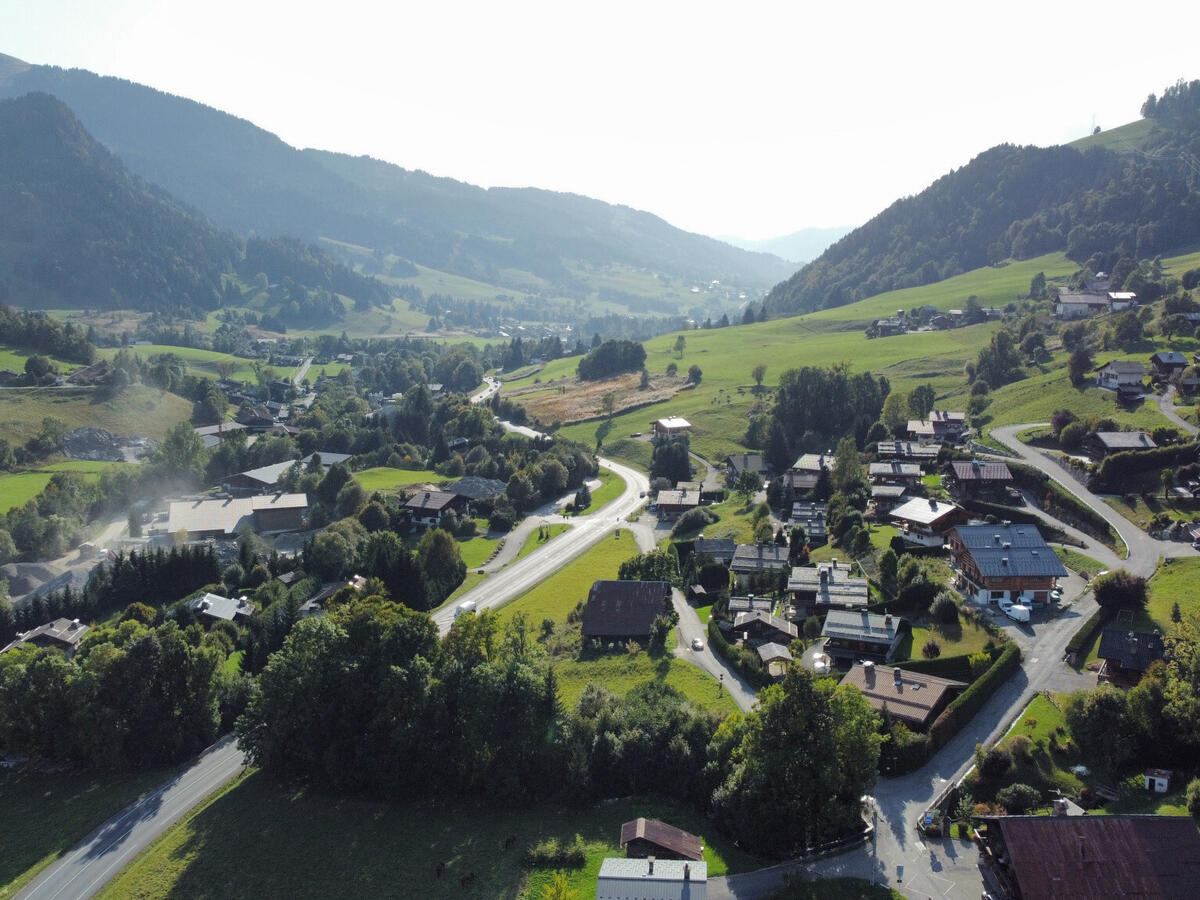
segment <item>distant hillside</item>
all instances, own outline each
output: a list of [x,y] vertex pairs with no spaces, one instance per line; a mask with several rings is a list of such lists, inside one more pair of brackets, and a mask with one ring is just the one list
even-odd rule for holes
[[763,303],[772,317],[839,306],[889,290],[923,285],[1008,258],[1025,259],[1060,250],[1081,264],[1097,251],[1147,258],[1200,240],[1200,82],[1177,85],[1144,111],[1152,124],[1126,127],[1106,141],[1103,133],[1070,146],[1044,148],[1001,145],[984,152],[963,167],[945,175],[920,194],[900,200],[829,248],[824,254],[772,290]]
[[239,272],[247,280],[266,275],[266,285],[277,281],[260,306],[288,325],[338,320],[345,310],[336,293],[365,305],[389,305],[392,297],[380,282],[354,273],[321,250],[293,240],[252,239],[248,244],[231,231],[221,229],[159,188],[131,174],[110,151],[94,139],[62,101],[42,92],[0,102],[0,259],[0,299],[28,306],[107,308],[129,307],[168,313],[193,313],[218,308],[230,291],[223,276]]
[[716,279],[748,289],[766,289],[794,268],[775,256],[747,251],[674,228],[654,215],[577,196],[525,188],[488,190],[369,159],[295,149],[255,125],[203,105],[129,82],[84,71],[22,65],[8,56],[0,61],[0,96],[15,96],[35,90],[54,94],[68,104],[87,128],[133,171],[203,211],[217,223],[246,234],[292,234],[308,242],[324,237],[397,255],[429,267],[500,285],[524,286],[540,278],[568,297],[585,294],[589,288],[570,273],[572,262],[644,268],[701,284]]
[[729,237],[719,238],[749,251],[770,253],[793,263],[803,263],[816,258],[832,244],[853,230],[850,226],[826,228],[807,228],[786,235],[755,241]]
[[169,311],[214,307],[221,287],[220,273],[230,270],[241,244],[233,234],[222,232],[160,190],[132,176],[109,151],[94,140],[62,102],[46,94],[34,94],[0,103],[0,246],[0,299],[18,299],[25,305],[131,306]]

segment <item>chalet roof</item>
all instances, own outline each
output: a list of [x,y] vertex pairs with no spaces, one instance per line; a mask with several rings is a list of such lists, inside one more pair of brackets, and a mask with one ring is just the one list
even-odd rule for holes
[[699,837],[659,820],[640,817],[622,825],[620,842],[623,847],[634,840],[644,840],[686,859],[703,860],[703,846]]
[[1134,360],[1113,360],[1097,368],[1097,371],[1109,370],[1116,374],[1136,375],[1143,376],[1147,373],[1142,363]]
[[1034,525],[1006,526],[1005,525],[957,525],[951,534],[956,533],[983,577],[1066,577],[1068,573],[1058,557],[1046,543]]
[[[798,630],[795,624],[771,614],[760,610],[752,610],[738,613],[734,621],[734,630],[738,631],[768,629],[795,639],[798,635]],[[757,625],[756,629],[751,628]]]
[[750,471],[761,475],[767,470],[762,453],[746,453],[728,456],[726,460],[728,466],[736,473],[744,471]]
[[1161,365],[1185,367],[1188,361],[1182,352],[1172,350],[1170,351],[1159,351],[1152,355],[1151,360]]
[[688,898],[692,900],[706,900],[707,865],[704,861],[656,859],[652,867],[647,859],[631,858],[605,858],[600,868],[595,896],[597,900],[632,900],[636,898]]
[[731,561],[737,548],[734,540],[729,538],[717,539],[705,539],[701,538],[693,541],[693,552],[698,555],[707,554],[713,557],[714,561],[727,562]]
[[1072,293],[1061,293],[1058,298],[1057,302],[1064,305],[1072,305],[1103,306],[1107,306],[1107,298],[1098,294]]
[[905,485],[883,484],[875,484],[871,486],[871,494],[873,498],[889,498],[898,499],[902,497],[908,489]]
[[885,476],[907,478],[918,478],[923,473],[919,464],[894,461],[886,461],[882,462],[873,462],[869,464],[869,477]]
[[924,444],[907,441],[880,441],[877,445],[877,454],[881,457],[895,457],[928,460],[936,459],[940,450],[939,446],[935,444]]
[[438,491],[419,491],[408,499],[405,504],[406,508],[416,511],[436,513],[442,511],[459,497],[456,493]]
[[657,502],[660,508],[666,506],[670,507],[691,506],[698,506],[700,502],[700,497],[698,492],[681,490],[661,490],[658,495]]
[[1191,817],[1108,815],[1100,816],[1004,816],[985,819],[989,828],[999,829],[1022,900],[1061,900],[1065,897],[1086,897],[1095,900],[1120,897],[1165,898],[1200,896],[1200,833]]
[[1145,431],[1097,431],[1094,436],[1095,440],[1107,450],[1124,450],[1153,449],[1158,446]]
[[784,645],[774,642],[768,642],[759,646],[757,649],[758,654],[764,663],[769,663],[777,661],[792,661],[793,657],[789,649]]
[[1012,481],[1012,475],[1006,463],[1000,461],[956,460],[951,463],[955,478],[961,481]]
[[1097,654],[1099,658],[1114,662],[1122,668],[1140,672],[1145,672],[1153,662],[1163,658],[1165,653],[1165,646],[1161,635],[1153,633],[1141,633],[1118,628],[1105,628],[1101,634],[1099,649]]
[[16,636],[15,640],[0,649],[0,653],[23,647],[27,643],[33,643],[39,640],[52,643],[70,651],[76,647],[89,630],[89,626],[83,624],[77,619],[58,618]]
[[[265,489],[274,486],[288,469],[297,462],[295,459],[256,468],[239,473],[235,476],[226,476],[225,481],[233,477],[238,477],[258,483]],[[337,453],[325,451],[311,454],[299,460],[302,467],[307,466],[314,457],[319,457],[323,468],[327,468],[350,459],[352,454]]]
[[816,566],[792,567],[787,587],[789,592],[816,593],[815,603],[821,605],[859,607],[865,607],[869,601],[868,579],[864,577],[850,575],[846,566],[836,567],[831,563],[822,563]]
[[823,469],[830,468],[832,464],[832,457],[827,454],[823,454],[805,453],[800,456],[792,466],[792,470],[818,473]]
[[730,597],[728,601],[728,612],[735,615],[739,613],[757,610],[770,613],[774,605],[774,601],[769,598],[762,598],[750,596],[744,597]]
[[[899,718],[922,724],[948,693],[964,689],[967,683],[885,666],[855,663],[843,678],[841,683],[854,685],[862,692],[874,709],[881,710],[885,705],[891,713]],[[895,673],[900,673],[899,681]]]
[[648,635],[656,618],[664,614],[664,599],[670,595],[670,584],[662,581],[633,581],[599,580],[592,584],[582,618],[582,636],[587,637],[624,637],[636,635]]
[[864,611],[834,610],[828,613],[822,632],[822,636],[875,643],[890,646],[897,637],[899,624],[904,620],[899,617],[870,614]]
[[451,493],[472,500],[476,500],[505,493],[506,489],[505,482],[495,479],[485,478],[477,476],[467,476],[462,478],[449,489]]
[[746,573],[781,569],[789,566],[788,557],[790,549],[786,546],[781,546],[773,544],[754,543],[737,545],[731,564],[732,571]]
[[244,597],[236,598],[230,598],[206,592],[206,593],[192,601],[190,605],[195,613],[211,618],[231,621],[238,615],[250,616],[255,610],[255,605]]
[[660,428],[668,430],[685,429],[691,427],[691,423],[683,417],[666,417],[656,420],[653,424]]
[[962,508],[950,502],[929,498],[918,497],[910,500],[891,511],[890,516],[895,519],[926,525],[932,525],[947,516],[958,511]]

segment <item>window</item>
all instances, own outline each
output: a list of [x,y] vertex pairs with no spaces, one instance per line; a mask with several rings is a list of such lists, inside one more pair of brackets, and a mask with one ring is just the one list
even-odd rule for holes
[[1001,599],[1006,596],[1007,592],[1002,590],[991,590],[990,593],[990,599]]

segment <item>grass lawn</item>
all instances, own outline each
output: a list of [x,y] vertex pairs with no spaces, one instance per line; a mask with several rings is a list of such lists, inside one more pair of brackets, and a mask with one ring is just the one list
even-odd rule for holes
[[66,471],[80,473],[89,481],[97,481],[104,472],[137,464],[131,463],[79,460],[67,460],[61,462],[48,464],[29,471],[0,475],[0,512],[5,512],[12,508],[21,506],[41,492],[49,483],[55,473]]
[[[173,354],[184,360],[190,374],[206,376],[214,379],[219,377],[217,364],[228,363],[232,368],[229,377],[241,381],[255,381],[256,377],[253,367],[254,360],[215,351],[166,345],[142,345],[125,348],[145,361],[152,356],[167,353]],[[97,359],[113,359],[122,348],[103,348],[97,351]],[[286,367],[272,366],[280,378],[286,370],[294,372],[294,367]]]
[[514,561],[518,560],[544,545],[557,536],[568,530],[572,526],[565,524],[554,524],[543,527],[541,536],[538,532],[532,532],[528,535]]
[[1152,520],[1157,516],[1164,513],[1176,521],[1192,522],[1198,513],[1194,505],[1183,507],[1162,499],[1160,493],[1149,495],[1136,494],[1126,495],[1101,495],[1101,499],[1127,519],[1142,529],[1147,530]]
[[718,516],[720,520],[693,532],[689,532],[678,535],[678,540],[692,540],[702,533],[706,539],[729,538],[740,544],[754,542],[754,523],[752,515],[756,505],[746,506],[741,497],[735,495],[720,503],[713,504],[704,508]]
[[1093,576],[1097,573],[1107,568],[1097,560],[1072,548],[1061,546],[1053,546],[1052,548],[1066,567],[1079,574],[1085,574]]
[[382,466],[367,469],[354,473],[354,476],[368,493],[375,491],[389,492],[398,490],[409,485],[429,483],[438,484],[449,479],[431,470],[411,470]]
[[0,893],[0,900],[14,896],[21,886],[105,821],[136,800],[144,793],[157,787],[169,776],[168,772],[158,770],[134,775],[43,774],[20,771],[0,771]]
[[581,659],[556,660],[554,666],[559,684],[559,693],[565,705],[573,707],[578,701],[588,683],[594,682],[621,696],[639,684],[651,680],[663,680],[698,706],[722,716],[738,711],[737,705],[714,677],[696,666],[665,653],[654,657],[643,651],[634,656],[622,651],[612,651],[601,655],[590,654]]
[[702,623],[707,624],[711,618],[713,604],[712,603],[702,606],[694,607],[699,618]]
[[66,373],[82,366],[78,363],[72,362],[44,354],[39,354],[35,351],[16,348],[9,345],[0,345],[0,369],[10,369],[19,373],[24,373],[26,363],[29,357],[35,355],[42,355],[51,361],[60,373]]
[[598,474],[601,486],[591,492],[591,502],[585,512],[598,510],[621,495],[625,487],[624,481],[608,469],[600,468]]
[[500,541],[500,536],[488,537],[488,524],[486,520],[477,519],[476,524],[483,533],[474,537],[457,539],[458,550],[463,561],[469,569],[477,568],[489,560]]
[[14,446],[41,432],[43,417],[53,417],[62,421],[68,430],[83,426],[103,427],[116,434],[139,434],[161,439],[173,425],[189,419],[192,411],[192,403],[177,395],[141,385],[133,385],[112,398],[91,387],[10,388],[0,392],[0,421],[3,425],[3,436]]
[[1073,746],[1068,750],[1051,750],[1051,737],[1057,733],[1057,743],[1063,747],[1067,745],[1065,718],[1062,708],[1067,695],[1052,695],[1052,699],[1043,694],[1038,694],[1020,715],[1011,732],[999,744],[1003,747],[1010,746],[1015,735],[1023,735],[1033,743],[1029,760],[1018,761],[1001,782],[1000,786],[1021,782],[1046,791],[1057,787],[1067,794],[1076,794],[1085,785],[1070,769],[1081,762]]
[[[628,798],[585,811],[551,803],[515,810],[497,810],[450,801],[413,805],[344,798],[281,786],[257,772],[235,781],[170,830],[109,884],[100,897],[142,897],[244,898],[310,896],[369,898],[398,897],[398,886],[406,884],[423,898],[462,897],[461,877],[473,872],[478,878],[469,894],[504,900],[538,896],[553,873],[523,868],[521,860],[527,847],[554,836],[569,843],[577,833],[586,845],[587,861],[584,868],[568,872],[571,885],[581,897],[593,892],[602,858],[620,855],[620,824],[638,816],[661,817],[702,837],[710,875],[753,870],[762,864],[725,841],[708,822],[686,807]],[[506,852],[502,846],[509,835],[516,836],[515,846]],[[446,875],[435,878],[436,863],[446,862]]]
[[531,624],[536,627],[547,617],[559,623],[565,621],[568,614],[580,601],[585,600],[594,581],[602,579],[615,579],[621,563],[637,554],[637,543],[630,532],[622,530],[619,538],[606,538],[561,568],[550,578],[496,611],[502,624],[519,613],[524,613]]
[[1146,610],[1137,612],[1133,629],[1150,631],[1156,628],[1165,634],[1172,624],[1171,613],[1173,605],[1177,602],[1184,617],[1200,608],[1200,598],[1197,594],[1197,587],[1200,583],[1200,558],[1165,559],[1148,583],[1148,601]]
[[922,649],[928,640],[935,640],[941,647],[941,656],[955,656],[974,653],[982,650],[991,637],[980,627],[962,622],[950,626],[924,621],[921,626],[914,625],[910,635],[904,638],[895,656],[896,660],[912,660],[923,659]]

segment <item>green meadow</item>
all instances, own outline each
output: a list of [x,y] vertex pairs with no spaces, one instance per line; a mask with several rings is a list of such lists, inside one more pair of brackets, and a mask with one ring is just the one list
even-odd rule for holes
[[[254,381],[255,377],[252,360],[214,351],[166,345],[136,345],[126,348],[102,348],[96,353],[99,359],[113,359],[121,349],[126,349],[146,361],[153,355],[169,353],[180,357],[187,365],[190,373],[214,378],[219,377],[218,364],[225,363],[231,367],[230,377],[237,380]],[[294,371],[286,368],[274,367],[276,373],[282,378],[285,371]]]
[[139,434],[161,439],[173,425],[189,419],[193,404],[178,395],[135,384],[115,397],[108,397],[97,388],[79,387],[13,388],[0,390],[0,421],[3,425],[3,435],[12,444],[22,443],[40,432],[44,417],[53,417],[63,422],[68,430],[83,426],[103,427],[117,434]]
[[41,492],[49,483],[54,474],[61,472],[74,472],[82,474],[88,481],[97,481],[103,473],[135,464],[131,463],[81,460],[69,460],[61,462],[45,465],[33,470],[0,475],[0,512],[4,512],[12,508],[21,506]]

